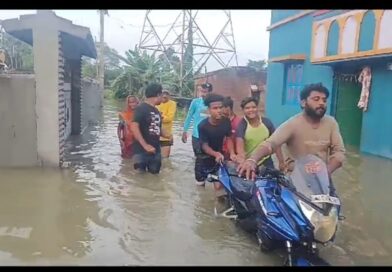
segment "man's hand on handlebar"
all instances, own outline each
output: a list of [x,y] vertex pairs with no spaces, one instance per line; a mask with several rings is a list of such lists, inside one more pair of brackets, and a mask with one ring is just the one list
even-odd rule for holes
[[215,161],[220,164],[224,162],[224,157],[220,152],[216,152],[215,157]]
[[245,173],[245,177],[247,180],[251,180],[254,181],[256,177],[256,174],[257,162],[251,159],[247,159],[237,167],[237,170],[238,174],[240,177],[244,175]]

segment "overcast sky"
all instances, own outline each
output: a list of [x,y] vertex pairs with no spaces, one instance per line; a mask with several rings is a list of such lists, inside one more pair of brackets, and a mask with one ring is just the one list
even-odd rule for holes
[[[268,53],[268,42],[269,36],[266,29],[270,22],[270,10],[231,10],[233,29],[239,65],[246,65],[248,59],[256,60],[267,59]],[[116,49],[120,54],[124,54],[125,51],[132,48],[139,43],[146,10],[109,10],[109,16],[105,16],[105,40],[108,45]],[[199,10],[197,20],[200,27],[209,41],[212,42],[226,21],[225,16],[222,10]],[[99,39],[99,15],[97,10],[54,10],[57,15],[72,20],[74,24],[85,26],[90,28],[94,38]],[[153,10],[150,14],[150,18],[153,24],[157,26],[157,31],[161,36],[172,22],[173,23],[180,10]],[[35,10],[0,10],[0,19],[17,18],[19,15],[35,13]],[[218,69],[217,63],[213,61],[208,64],[208,70]]]

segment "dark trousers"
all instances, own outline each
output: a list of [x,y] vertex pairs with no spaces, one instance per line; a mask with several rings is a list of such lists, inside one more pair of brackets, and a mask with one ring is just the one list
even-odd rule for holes
[[150,172],[152,174],[158,174],[160,171],[162,158],[161,157],[161,153],[159,149],[155,154],[148,154],[147,152],[139,153],[138,153],[133,156],[134,164],[134,169],[137,170],[145,172],[146,171]]
[[199,156],[198,155],[202,154],[201,144],[200,143],[199,139],[193,136],[192,137],[192,146],[195,157]]
[[195,179],[200,182],[201,181],[205,181],[207,178],[208,174],[212,174],[216,172],[219,168],[219,165],[215,162],[215,158],[212,157],[207,155],[202,152],[201,144],[198,138],[194,137],[192,137],[192,145],[194,154],[196,158],[195,162],[195,166],[194,170],[195,174]]

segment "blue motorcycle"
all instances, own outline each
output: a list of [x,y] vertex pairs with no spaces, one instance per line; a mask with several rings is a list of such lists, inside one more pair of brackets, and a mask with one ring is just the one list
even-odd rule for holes
[[209,182],[220,182],[226,189],[229,208],[223,212],[218,214],[215,207],[215,214],[236,220],[245,230],[255,233],[260,249],[265,253],[281,247],[287,251],[286,265],[295,266],[329,265],[318,256],[317,244],[325,245],[333,241],[338,227],[338,221],[344,218],[340,213],[340,201],[329,177],[325,163],[319,158],[313,155],[308,155],[296,160],[294,169],[289,178],[276,169],[261,168],[255,181],[249,181],[238,176],[235,163],[227,162],[221,165],[216,175],[209,175]]

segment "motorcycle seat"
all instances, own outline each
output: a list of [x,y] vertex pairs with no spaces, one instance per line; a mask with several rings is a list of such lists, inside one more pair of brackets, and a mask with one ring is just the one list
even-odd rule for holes
[[249,200],[252,196],[252,189],[254,185],[254,182],[245,180],[242,178],[234,176],[231,176],[231,184],[233,193],[235,197],[243,201],[245,201]]

